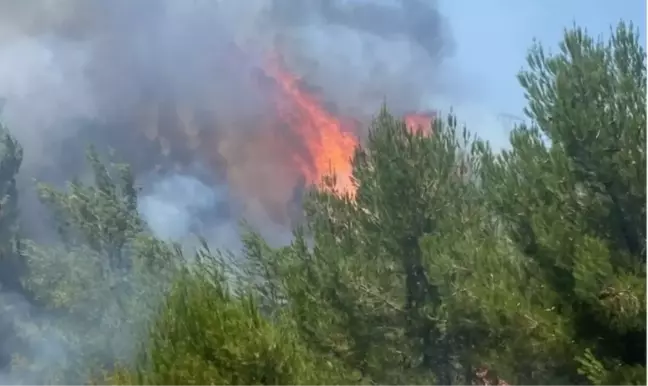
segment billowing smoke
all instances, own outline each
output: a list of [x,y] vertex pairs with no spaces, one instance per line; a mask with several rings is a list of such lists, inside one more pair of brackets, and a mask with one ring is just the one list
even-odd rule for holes
[[[336,117],[365,121],[385,99],[396,114],[427,108],[423,102],[444,91],[437,69],[453,48],[447,23],[434,0],[55,0],[24,1],[0,0],[0,97],[4,102],[1,118],[24,147],[25,155],[21,177],[23,217],[33,238],[47,233],[30,181],[34,178],[57,184],[83,172],[84,147],[92,143],[105,150],[114,148],[120,160],[131,163],[143,187],[139,209],[155,233],[164,239],[185,240],[198,233],[219,247],[238,247],[237,223],[245,218],[279,243],[288,238],[289,207],[305,181],[294,160],[313,156],[292,129],[278,124],[278,96],[274,82],[267,72],[268,61],[277,57]],[[355,135],[362,139],[362,129],[356,129]]]
[[452,49],[447,27],[433,0],[367,1],[321,0],[293,2],[277,0],[196,0],[88,1],[82,0],[44,1],[34,2],[0,2],[0,95],[6,99],[3,118],[25,148],[25,174],[63,180],[78,172],[84,147],[90,142],[113,148],[142,175],[161,165],[177,169],[198,163],[209,169],[215,184],[227,184],[248,202],[261,201],[262,214],[250,204],[247,213],[251,217],[268,215],[279,222],[283,221],[276,208],[293,195],[297,173],[285,166],[286,145],[299,152],[299,141],[290,141],[291,134],[283,130],[281,144],[274,143],[277,132],[268,132],[268,123],[276,112],[272,85],[263,70],[270,55],[280,55],[288,70],[303,80],[338,115],[356,119],[367,119],[386,97],[395,112],[416,110],[435,92],[440,92],[434,70]]
[[237,224],[232,215],[236,213],[236,208],[224,184],[213,187],[207,185],[194,176],[178,174],[174,174],[156,180],[145,194],[140,197],[139,207],[142,218],[146,221],[154,234],[161,239],[189,243],[196,240],[196,236],[208,235],[210,243],[217,245],[222,248],[235,251],[240,249],[239,237]]
[[213,211],[219,203],[228,202],[223,192],[212,189],[202,183],[197,179],[181,175],[173,175],[154,184],[152,194],[143,196],[139,204],[141,214],[156,235],[164,239],[176,240],[185,236],[193,230],[197,232],[202,224],[198,220],[201,213]]

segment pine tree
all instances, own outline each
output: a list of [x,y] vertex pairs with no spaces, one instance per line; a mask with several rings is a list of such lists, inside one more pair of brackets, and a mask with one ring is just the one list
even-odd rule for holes
[[289,318],[264,319],[251,294],[232,290],[222,271],[220,255],[211,255],[205,244],[194,259],[185,259],[180,249],[152,237],[137,213],[137,190],[129,169],[121,165],[109,165],[100,161],[92,149],[87,155],[95,178],[91,184],[74,181],[63,191],[43,184],[40,190],[44,201],[52,210],[63,241],[61,248],[47,248],[31,243],[26,248],[32,274],[28,283],[40,300],[59,315],[49,325],[36,325],[36,339],[56,338],[63,347],[67,361],[46,364],[26,358],[13,369],[18,375],[27,374],[33,379],[50,382],[86,382],[90,380],[120,384],[283,384],[348,383],[347,372],[342,364],[308,350],[294,333]]
[[[443,384],[471,382],[476,369],[460,359],[467,353],[467,344],[458,338],[459,326],[449,326],[444,297],[453,295],[432,270],[442,258],[433,254],[433,247],[447,253],[451,243],[460,242],[465,253],[468,239],[460,235],[456,240],[451,233],[482,216],[475,176],[477,158],[473,154],[470,135],[459,128],[452,114],[447,121],[435,120],[431,137],[407,129],[405,122],[392,117],[384,107],[374,122],[366,145],[357,150],[353,162],[357,191],[354,197],[340,195],[332,190],[335,185],[334,176],[310,194],[305,203],[307,229],[297,231],[291,247],[273,250],[255,235],[246,240],[247,254],[252,264],[252,276],[258,284],[258,290],[274,308],[289,309],[304,340],[321,353],[332,354],[360,373],[363,379],[378,383],[428,383],[434,380]],[[427,237],[428,241],[425,249],[421,244]],[[462,257],[444,256],[449,260]]]
[[349,384],[352,380],[345,366],[335,359],[318,355],[304,345],[287,315],[278,316],[270,320],[263,315],[254,295],[247,291],[235,291],[228,282],[217,254],[213,256],[206,246],[198,251],[197,262],[193,269],[184,270],[155,318],[134,362],[120,367],[96,381],[115,384],[264,384],[268,385],[285,384]]
[[0,289],[7,291],[23,291],[19,279],[24,268],[19,249],[19,222],[18,193],[16,185],[16,178],[22,162],[23,151],[20,145],[0,122]]
[[0,123],[0,370],[9,364],[10,358],[3,348],[17,343],[14,338],[15,332],[14,324],[9,312],[12,305],[10,301],[5,301],[4,296],[27,295],[20,279],[26,274],[25,262],[21,254],[18,200],[18,193],[16,185],[16,177],[19,171],[22,161],[23,152],[21,147],[5,126]]
[[[645,156],[646,92],[645,54],[632,27],[621,23],[608,42],[596,41],[579,28],[567,31],[558,54],[548,56],[539,44],[529,54],[529,69],[521,73],[519,78],[529,101],[527,112],[533,125],[516,128],[511,137],[512,148],[500,156],[486,155],[483,179],[492,205],[511,239],[529,262],[528,274],[536,280],[540,280],[551,294],[551,309],[567,321],[563,334],[571,334],[572,347],[566,347],[565,365],[551,370],[556,376],[561,372],[569,375],[568,383],[592,382],[597,383],[645,383],[645,293],[646,257],[645,246],[646,160]],[[547,373],[545,383],[557,380]]]
[[415,382],[466,383],[483,379],[483,374],[517,383],[643,383],[645,351],[645,228],[645,78],[644,53],[631,29],[622,24],[608,44],[596,43],[579,29],[567,31],[561,54],[547,57],[538,45],[529,56],[530,69],[519,77],[527,93],[532,126],[520,126],[511,134],[511,149],[495,155],[483,141],[461,140],[455,119],[435,122],[432,138],[410,133],[383,109],[376,120],[365,147],[359,148],[353,162],[357,191],[353,199],[330,192],[335,184],[325,181],[305,202],[307,229],[297,232],[292,246],[274,250],[253,234],[246,242],[253,280],[268,309],[289,309],[304,341],[322,353],[331,353],[372,382],[385,383]]
[[92,148],[87,157],[94,179],[90,184],[74,180],[64,190],[41,184],[39,190],[44,204],[50,208],[62,241],[55,245],[40,245],[31,241],[24,244],[24,252],[30,272],[24,283],[47,312],[47,318],[27,320],[19,333],[35,347],[54,346],[66,354],[48,361],[38,360],[39,352],[25,354],[14,363],[12,371],[17,378],[26,375],[40,382],[61,382],[66,383],[85,382],[88,376],[100,370],[102,366],[111,367],[117,359],[129,358],[135,348],[134,343],[142,334],[169,284],[181,255],[176,248],[152,237],[137,212],[137,189],[130,169],[124,165],[103,163]]

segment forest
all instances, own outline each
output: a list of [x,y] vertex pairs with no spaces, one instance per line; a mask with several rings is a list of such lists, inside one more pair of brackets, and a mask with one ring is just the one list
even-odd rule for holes
[[[16,183],[24,152],[9,128],[3,126],[0,156],[0,290],[17,295],[0,297],[0,313],[7,316],[0,327],[0,383],[200,384],[646,384],[646,53],[632,24],[620,23],[604,41],[577,27],[566,31],[558,50],[551,54],[538,42],[529,51],[527,66],[517,76],[528,102],[525,112],[529,122],[513,128],[507,148],[497,152],[451,114],[435,118],[429,135],[411,131],[384,106],[376,115],[366,140],[356,148],[352,162],[355,194],[335,192],[334,175],[305,192],[302,220],[289,245],[273,246],[252,227],[241,225],[243,251],[220,250],[206,242],[194,252],[155,237],[138,213],[138,184],[130,168],[89,149],[87,160],[95,181],[73,180],[63,189],[39,183],[39,198],[48,207],[61,239],[55,247],[24,238],[18,204],[20,199]],[[18,296],[30,307],[11,300]]]

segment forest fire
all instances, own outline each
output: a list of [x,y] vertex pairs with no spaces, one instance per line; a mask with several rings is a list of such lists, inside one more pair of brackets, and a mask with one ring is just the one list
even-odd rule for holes
[[[163,157],[176,171],[187,170],[197,158],[207,167],[217,184],[226,181],[228,187],[236,196],[246,214],[266,216],[276,223],[287,224],[291,222],[292,211],[299,207],[304,186],[320,185],[325,177],[335,174],[333,189],[337,193],[354,197],[356,188],[352,179],[352,157],[363,136],[363,128],[369,117],[360,118],[335,114],[318,92],[312,91],[300,77],[291,72],[278,54],[266,61],[261,69],[255,66],[251,69],[254,79],[245,93],[257,92],[263,104],[238,106],[231,110],[220,109],[219,114],[201,116],[193,104],[181,105],[182,100],[172,100],[165,105],[154,99],[137,124],[149,140],[158,143]],[[240,63],[252,62],[242,50],[235,46],[227,64],[232,84],[235,88],[249,73],[241,72]],[[428,135],[434,114],[418,113],[402,114],[408,129]],[[145,161],[135,161],[136,166]],[[264,75],[257,79],[259,72]]]
[[434,113],[413,113],[411,114],[405,114],[404,119],[405,123],[409,130],[414,131],[421,131],[423,135],[431,135],[431,124],[435,117]]
[[345,130],[342,121],[324,109],[315,97],[305,92],[299,85],[299,79],[282,68],[278,60],[274,60],[268,69],[268,75],[275,79],[283,94],[276,102],[280,117],[298,136],[307,150],[307,159],[299,154],[295,154],[294,159],[308,184],[318,184],[325,175],[335,172],[336,177],[336,190],[341,193],[353,194],[354,188],[351,178],[351,158],[358,142],[351,130]]
[[[296,153],[293,157],[307,184],[318,184],[324,176],[334,172],[336,177],[335,184],[335,190],[340,193],[346,193],[353,197],[355,190],[351,176],[352,170],[351,159],[359,140],[354,133],[358,131],[356,127],[346,127],[342,120],[325,109],[315,96],[308,93],[300,85],[300,79],[289,72],[282,66],[281,61],[275,58],[266,70],[268,75],[275,80],[280,89],[281,94],[275,102],[280,117],[303,142],[308,154],[306,156]],[[430,124],[435,115],[423,113],[406,114],[403,118],[409,130],[421,130],[424,135],[428,135],[431,129]]]

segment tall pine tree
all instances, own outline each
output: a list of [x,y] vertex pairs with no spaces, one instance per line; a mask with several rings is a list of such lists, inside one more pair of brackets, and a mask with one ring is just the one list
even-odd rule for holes
[[5,126],[0,121],[0,369],[8,365],[10,354],[6,352],[5,348],[17,343],[14,337],[15,332],[12,318],[10,313],[13,302],[5,302],[3,296],[11,296],[17,293],[25,296],[25,291],[20,280],[26,272],[26,265],[21,255],[20,246],[18,196],[16,184],[16,178],[22,162],[23,152],[21,147]]
[[20,145],[4,126],[0,122],[0,289],[7,291],[21,291],[20,276],[24,268],[22,259],[20,258],[18,193],[16,185],[16,177],[22,164],[23,151]]
[[499,156],[486,155],[483,178],[491,203],[511,238],[529,262],[529,275],[542,282],[553,295],[551,309],[570,322],[565,326],[572,336],[574,358],[569,358],[569,382],[616,383],[645,383],[646,252],[645,248],[646,160],[645,152],[646,98],[645,52],[631,26],[621,23],[607,42],[597,41],[578,28],[567,32],[557,54],[548,55],[540,45],[534,46],[528,58],[529,69],[521,73],[519,78],[529,102],[527,113],[533,124],[517,128],[511,136],[512,148]]

